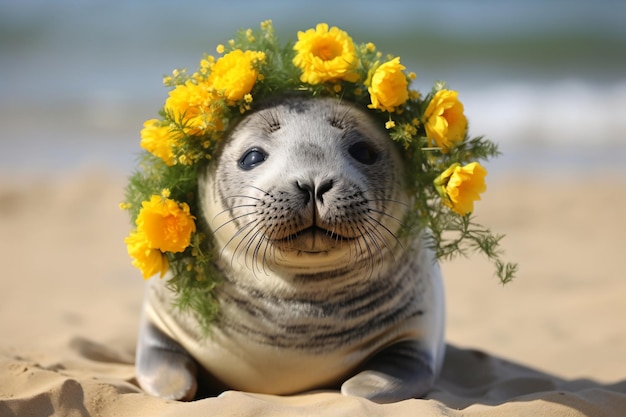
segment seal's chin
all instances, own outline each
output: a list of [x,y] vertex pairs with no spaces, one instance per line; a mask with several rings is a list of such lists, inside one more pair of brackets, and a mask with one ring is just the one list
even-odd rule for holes
[[327,254],[332,251],[340,248],[346,245],[346,243],[355,239],[342,236],[325,229],[316,226],[312,226],[292,234],[284,238],[272,242],[274,246],[285,252],[298,252],[299,255],[309,255],[314,256]]

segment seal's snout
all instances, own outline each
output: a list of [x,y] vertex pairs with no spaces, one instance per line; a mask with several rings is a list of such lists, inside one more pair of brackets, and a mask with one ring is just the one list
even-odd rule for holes
[[312,200],[316,203],[324,204],[324,194],[331,190],[333,186],[334,182],[332,179],[324,179],[319,181],[311,180],[297,180],[296,185],[297,189],[301,192],[305,199],[305,203],[308,204]]

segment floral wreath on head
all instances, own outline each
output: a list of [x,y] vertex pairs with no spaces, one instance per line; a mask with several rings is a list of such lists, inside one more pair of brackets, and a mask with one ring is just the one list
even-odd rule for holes
[[403,223],[406,234],[427,229],[437,257],[445,259],[475,251],[482,252],[495,263],[496,272],[502,283],[511,281],[518,265],[501,261],[498,246],[502,237],[473,222],[472,215],[474,203],[485,190],[486,169],[478,162],[498,155],[497,145],[482,137],[468,138],[468,123],[457,93],[438,81],[427,95],[423,95],[409,87],[416,74],[406,73],[399,57],[383,56],[372,43],[356,44],[346,32],[323,23],[304,32],[298,32],[296,42],[281,44],[275,35],[271,21],[264,21],[257,30],[248,29],[239,32],[235,38],[216,48],[219,58],[207,54],[201,61],[198,70],[190,75],[184,70],[176,70],[163,81],[171,89],[158,118],[146,121],[141,132],[141,146],[144,150],[137,171],[131,176],[122,208],[129,210],[136,227],[125,240],[129,254],[145,279],[171,271],[169,285],[177,294],[176,303],[183,311],[189,308],[206,330],[218,311],[212,292],[221,279],[213,263],[214,243],[209,229],[200,219],[197,187],[198,173],[216,154],[219,144],[235,121],[253,109],[254,103],[293,92],[312,97],[334,97],[362,106],[387,129],[390,138],[398,144],[407,163],[407,183],[414,198],[412,207]]

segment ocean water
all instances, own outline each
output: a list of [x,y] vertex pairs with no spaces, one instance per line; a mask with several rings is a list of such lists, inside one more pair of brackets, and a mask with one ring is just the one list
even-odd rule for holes
[[139,146],[139,131],[144,120],[154,117],[168,93],[161,83],[162,76],[177,67],[195,68],[204,52],[212,53],[216,45],[229,39],[237,29],[257,26],[260,21],[271,18],[280,36],[294,38],[297,30],[305,30],[322,21],[346,29],[356,42],[373,41],[382,51],[401,56],[403,63],[418,76],[413,85],[424,92],[437,80],[444,80],[459,93],[469,119],[471,134],[484,135],[499,143],[504,156],[489,164],[490,170],[532,173],[560,172],[582,174],[606,170],[626,172],[626,3],[618,1],[444,1],[318,1],[314,2],[268,1],[217,2],[205,1],[172,2],[140,0],[132,2],[0,0],[0,174],[64,172],[87,166],[103,167],[125,173],[131,171]]

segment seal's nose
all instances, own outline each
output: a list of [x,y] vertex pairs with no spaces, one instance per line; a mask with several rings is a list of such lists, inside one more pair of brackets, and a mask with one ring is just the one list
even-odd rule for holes
[[308,203],[313,198],[316,202],[323,203],[323,195],[331,189],[333,185],[333,179],[325,179],[318,182],[312,180],[310,181],[305,181],[297,180],[296,183],[297,188],[302,192],[306,199],[304,203]]

